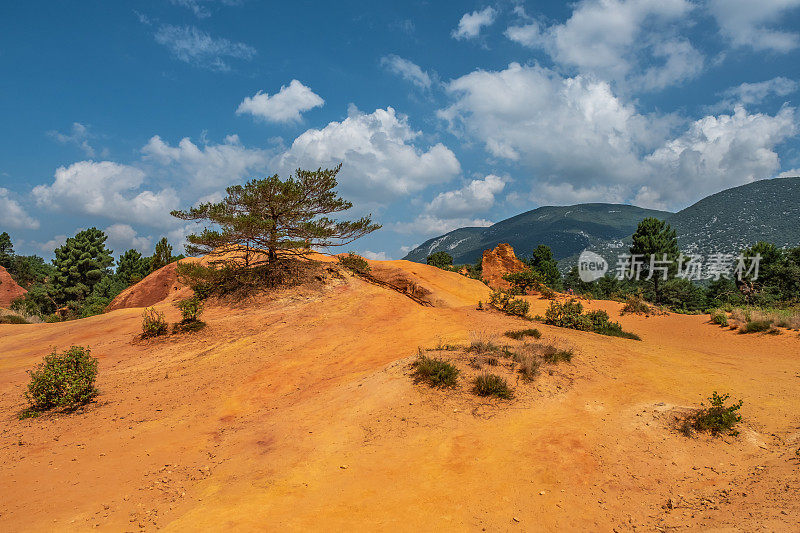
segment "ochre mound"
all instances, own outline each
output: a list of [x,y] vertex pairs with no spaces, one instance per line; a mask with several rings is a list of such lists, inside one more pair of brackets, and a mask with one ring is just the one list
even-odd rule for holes
[[0,307],[9,307],[13,300],[26,294],[27,290],[18,285],[4,267],[0,266]]
[[[0,531],[262,531],[266,529],[294,531],[657,531],[796,531],[800,518],[797,406],[800,400],[797,332],[784,330],[780,335],[741,335],[709,324],[707,316],[669,314],[655,317],[619,314],[622,303],[601,301],[584,302],[589,310],[604,310],[644,340],[634,341],[548,326],[473,307],[488,289],[460,275],[404,261],[370,262],[375,278],[393,283],[392,289],[351,274],[257,296],[246,302],[209,301],[201,318],[208,326],[199,332],[141,341],[141,309],[125,309],[65,323],[1,326],[0,343]],[[463,379],[457,392],[414,384],[409,373],[418,350],[488,338],[513,350],[522,343],[502,336],[506,330],[539,328],[542,341],[576,348],[571,364],[544,365],[535,382],[509,381],[519,397],[501,401],[475,397]],[[99,360],[97,401],[78,411],[19,421],[29,374],[46,353],[87,344]],[[685,437],[670,427],[670,416],[703,401],[714,389],[744,400],[739,437]],[[420,304],[401,292],[403,282],[423,288],[417,294],[449,304],[445,307]],[[172,324],[181,319],[170,294],[156,306]],[[543,314],[550,301],[524,295],[533,314]],[[482,370],[498,368],[486,360]]]
[[369,261],[371,269],[370,274],[377,279],[388,284],[400,292],[411,295],[423,303],[436,307],[448,307],[453,308],[471,305],[475,306],[479,300],[486,301],[490,292],[489,288],[481,282],[464,276],[460,274],[443,270],[429,265],[403,260],[394,261]]
[[116,297],[112,301],[106,308],[106,312],[129,308],[148,307],[167,299],[176,297],[183,293],[182,289],[188,289],[178,281],[177,270],[178,262],[176,261],[165,266],[149,275],[139,282],[127,288]]
[[524,263],[516,258],[514,251],[510,244],[500,242],[494,250],[487,250],[483,252],[482,261],[482,277],[492,288],[499,289],[506,289],[510,288],[510,283],[502,278],[506,274],[524,271],[526,267]]

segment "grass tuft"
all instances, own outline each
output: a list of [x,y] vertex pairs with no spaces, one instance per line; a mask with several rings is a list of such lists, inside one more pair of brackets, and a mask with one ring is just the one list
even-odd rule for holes
[[503,399],[509,399],[513,397],[513,392],[507,383],[505,379],[495,374],[486,373],[476,377],[474,381],[474,392],[480,396],[494,396]]

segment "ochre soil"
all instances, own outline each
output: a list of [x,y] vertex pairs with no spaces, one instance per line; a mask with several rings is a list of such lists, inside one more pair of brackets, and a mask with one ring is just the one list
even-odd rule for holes
[[[373,267],[419,283],[438,305],[424,306],[400,293],[349,275],[314,286],[292,289],[240,304],[209,304],[203,317],[209,326],[200,332],[139,341],[141,308],[129,308],[67,323],[0,326],[0,531],[282,530],[623,531],[798,531],[800,508],[800,342],[797,333],[743,335],[709,324],[707,316],[620,316],[617,302],[591,301],[586,307],[604,309],[643,340],[634,341],[551,327],[475,308],[490,292],[483,284],[424,265],[398,261],[373,263]],[[515,380],[516,400],[478,399],[464,382],[456,391],[435,390],[412,382],[410,365],[419,349],[468,342],[477,335],[516,345],[501,335],[505,330],[538,327],[545,340],[575,347],[573,362],[546,368],[533,384]],[[78,412],[18,420],[29,371],[48,351],[87,344],[99,359],[99,398]],[[739,437],[686,437],[672,428],[675,415],[697,405],[717,389],[744,401]],[[157,305],[173,323],[179,319],[172,297]],[[542,314],[549,301],[531,295],[532,314]]]

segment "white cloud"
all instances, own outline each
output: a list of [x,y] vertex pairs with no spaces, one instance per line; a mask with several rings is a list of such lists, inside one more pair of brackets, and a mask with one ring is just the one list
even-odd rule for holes
[[743,83],[735,87],[730,88],[722,93],[723,100],[712,107],[718,110],[731,109],[737,104],[744,105],[759,104],[772,95],[781,97],[791,94],[800,88],[800,84],[796,81],[783,77],[778,77],[755,83]]
[[401,222],[392,224],[390,228],[399,233],[404,234],[412,234],[426,239],[432,236],[443,234],[462,227],[488,227],[495,223],[485,219],[459,218],[441,218],[428,214],[420,214],[412,222]]
[[159,167],[154,172],[167,171],[171,177],[180,176],[195,189],[206,190],[212,188],[230,185],[252,174],[266,169],[269,155],[265,150],[245,148],[235,135],[228,136],[222,144],[198,146],[188,138],[184,138],[175,146],[171,146],[156,135],[150,139],[142,149],[145,161],[156,163]]
[[90,145],[89,140],[92,136],[89,132],[88,127],[78,122],[73,122],[70,133],[63,133],[53,130],[46,133],[57,141],[62,144],[73,144],[77,146],[84,152],[87,157],[95,157],[96,153],[95,149]]
[[482,10],[464,14],[460,20],[457,28],[453,30],[451,34],[454,39],[472,39],[477,37],[480,33],[483,27],[493,24],[497,13],[495,9],[489,6]]
[[119,254],[132,248],[137,250],[145,255],[150,255],[152,248],[152,239],[149,237],[139,236],[134,228],[127,224],[122,224],[118,223],[107,227],[104,231],[108,237],[107,245]]
[[[213,4],[215,0],[171,0],[171,3],[189,9],[200,19],[211,17],[211,12],[208,7],[209,4]],[[220,0],[220,3],[227,6],[237,5],[241,4],[241,0]]]
[[512,64],[505,70],[497,72],[476,71],[451,82],[447,87],[455,103],[439,112],[454,132],[481,141],[492,156],[514,162],[531,172],[530,198],[540,204],[549,202],[567,204],[590,201],[632,202],[638,205],[678,208],[711,193],[772,175],[780,167],[776,147],[797,132],[794,108],[784,107],[777,115],[749,114],[740,106],[733,115],[708,116],[688,124],[674,116],[644,115],[614,95],[608,84],[580,76],[564,78],[542,67]]
[[28,215],[24,209],[17,201],[12,198],[9,190],[5,188],[0,187],[0,212],[2,220],[2,225],[18,229],[39,229],[39,221]]
[[241,102],[235,114],[250,114],[258,118],[273,122],[300,122],[302,112],[324,105],[324,100],[309,88],[294,78],[288,86],[282,86],[279,92],[271,96],[260,91],[251,97],[247,97]]
[[774,148],[779,144],[797,133],[795,109],[786,106],[774,116],[759,113],[751,114],[738,105],[732,115],[707,116],[692,123],[685,133],[669,142],[645,158],[650,170],[651,180],[642,186],[634,202],[644,206],[661,206],[682,205],[724,189],[772,176],[780,167],[779,157]]
[[386,253],[387,252],[382,251],[376,252],[365,250],[360,255],[367,259],[372,260],[384,261],[389,260],[389,258]]
[[157,192],[141,190],[145,179],[145,174],[141,169],[108,161],[79,161],[67,167],[60,167],[56,170],[54,182],[50,185],[40,185],[35,187],[32,192],[39,206],[85,214],[105,217],[112,220],[133,221],[152,226],[162,226],[171,222],[170,210],[178,207],[178,196],[170,187]]
[[381,58],[381,64],[385,66],[389,71],[412,83],[422,89],[426,89],[430,88],[432,82],[429,74],[424,71],[417,65],[411,61],[400,57],[396,55],[389,55]]
[[347,197],[390,203],[398,196],[419,191],[433,184],[447,182],[460,172],[460,165],[455,155],[440,142],[424,150],[412,144],[421,135],[409,126],[407,117],[397,114],[393,108],[379,109],[368,115],[351,105],[347,118],[340,122],[332,122],[321,129],[310,129],[296,138],[289,149],[273,160],[272,168],[285,173],[301,168],[332,167],[343,162],[343,167],[338,177],[340,188]]
[[504,190],[507,179],[491,174],[480,180],[473,180],[462,188],[455,190],[440,193],[425,207],[426,213],[445,218],[464,218],[477,213],[487,211],[493,207],[495,202],[495,196]]
[[218,71],[228,71],[231,67],[225,62],[227,58],[249,60],[257,54],[256,50],[247,44],[230,41],[224,38],[216,38],[193,26],[184,26],[162,25],[155,34],[155,40],[169,49],[172,55],[177,59],[193,65]]
[[49,254],[53,253],[55,249],[65,244],[67,239],[67,235],[56,235],[51,239],[43,243],[32,243],[40,250],[45,254]]
[[523,66],[513,63],[507,69],[499,72],[476,71],[452,81],[446,89],[456,100],[451,106],[438,112],[441,118],[448,120],[453,131],[461,131],[483,142],[488,152],[496,157],[518,162],[537,169],[542,175],[560,180],[593,182],[593,175],[605,175],[622,182],[637,180],[641,173],[641,164],[636,154],[648,148],[655,148],[669,129],[669,119],[642,116],[615,96],[608,84],[580,76],[565,78],[539,66]]
[[575,69],[580,73],[591,74],[605,80],[623,82],[633,88],[655,90],[680,83],[696,76],[702,69],[704,58],[688,41],[675,35],[676,28],[695,6],[687,0],[584,0],[576,5],[569,19],[565,23],[545,26],[524,16],[525,24],[509,27],[505,33],[508,38],[525,46],[544,49],[559,65]]
[[793,168],[795,169],[790,169],[779,174],[775,177],[781,178],[790,177],[800,177],[800,168]]
[[708,9],[715,18],[719,26],[721,34],[737,47],[751,47],[755,50],[769,50],[777,52],[788,52],[800,46],[800,36],[795,32],[784,31],[770,26],[780,21],[783,15],[789,10],[800,7],[800,0],[763,0],[756,2],[752,0],[709,0]]

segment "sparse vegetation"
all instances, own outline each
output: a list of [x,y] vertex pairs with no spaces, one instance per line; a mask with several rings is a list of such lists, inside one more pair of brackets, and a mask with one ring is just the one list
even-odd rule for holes
[[18,315],[8,314],[6,315],[0,315],[0,324],[29,324],[30,322],[23,317]]
[[494,396],[503,399],[509,399],[513,397],[513,391],[508,385],[505,379],[500,376],[495,374],[486,373],[477,376],[473,382],[474,386],[474,392],[480,396]]
[[370,272],[371,268],[366,260],[353,252],[349,252],[347,255],[341,256],[338,259],[339,263],[344,267],[358,274],[365,274]]
[[168,331],[168,325],[162,312],[158,311],[152,307],[144,309],[142,316],[142,338],[151,338],[166,334]]
[[729,325],[728,317],[727,313],[723,310],[719,309],[713,309],[710,313],[710,319],[712,323],[719,325],[724,327]]
[[20,414],[22,418],[36,416],[42,412],[56,408],[68,410],[76,408],[91,401],[98,393],[95,383],[98,360],[92,356],[88,347],[73,346],[61,353],[54,351],[45,357],[43,362],[35,370],[30,372],[31,380],[24,395],[30,406]]
[[202,321],[198,319],[203,310],[204,302],[196,295],[192,296],[180,301],[176,305],[181,312],[182,318],[181,322],[175,325],[173,329],[176,332],[191,332],[198,331],[207,325]]
[[460,372],[454,365],[441,359],[424,355],[420,352],[418,358],[413,364],[414,369],[413,374],[415,381],[425,383],[432,387],[452,388],[457,385],[457,379]]
[[543,346],[541,351],[543,360],[550,364],[557,364],[561,362],[571,362],[574,353],[572,349],[565,349],[550,345]]
[[514,358],[519,365],[518,372],[526,381],[533,381],[539,373],[540,359],[533,354],[528,353],[526,354],[519,354]]
[[504,335],[515,340],[521,340],[526,337],[532,337],[535,339],[541,338],[541,333],[538,329],[532,328],[520,330],[515,330],[505,331]]
[[514,316],[527,317],[530,307],[530,303],[521,298],[516,298],[509,292],[501,290],[496,290],[491,293],[489,303],[497,309]]
[[646,303],[640,294],[635,295],[629,295],[626,299],[625,304],[622,309],[622,313],[641,314],[648,315],[651,311],[650,306]]
[[640,340],[638,336],[632,333],[624,331],[619,323],[610,321],[608,314],[604,310],[599,310],[583,313],[583,305],[575,299],[571,299],[563,303],[552,301],[546,311],[544,322],[551,325],[584,331],[589,331],[605,335]]
[[772,322],[769,320],[750,320],[738,330],[742,334],[765,332],[771,331],[772,327]]
[[680,426],[681,432],[690,437],[694,432],[709,432],[714,436],[725,434],[736,436],[739,432],[734,428],[741,420],[740,409],[743,404],[742,399],[726,407],[725,403],[730,398],[729,394],[719,395],[715,390],[709,399],[710,407],[705,407],[701,403],[701,408],[685,418]]

